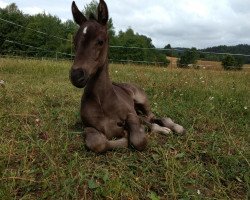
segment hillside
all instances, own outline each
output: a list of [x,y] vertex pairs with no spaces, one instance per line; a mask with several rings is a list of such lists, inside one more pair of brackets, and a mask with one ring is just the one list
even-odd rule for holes
[[245,54],[250,55],[250,45],[246,44],[238,44],[240,45],[232,46],[221,45],[219,46],[211,47],[203,49],[201,49],[201,51],[208,52],[224,53],[241,54]]
[[[224,53],[239,54],[241,54],[250,55],[250,45],[246,44],[238,44],[240,45],[233,46],[219,45],[221,46],[210,47],[205,49],[201,49],[200,51],[207,52]],[[245,64],[250,64],[250,57],[248,56],[243,56],[242,58]],[[220,56],[213,56],[213,58],[210,54],[209,56],[204,56],[205,59],[212,60],[216,60],[216,57],[220,59]]]

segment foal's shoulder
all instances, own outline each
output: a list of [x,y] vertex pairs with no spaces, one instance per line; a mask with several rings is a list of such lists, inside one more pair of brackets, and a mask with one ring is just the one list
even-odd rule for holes
[[128,95],[131,96],[133,95],[133,92],[132,85],[131,85],[127,83],[120,83],[112,82],[113,87],[116,92],[121,93],[119,92],[120,90],[123,94],[124,92]]
[[112,82],[112,85],[115,86],[120,87],[125,89],[134,90],[136,88],[137,88],[139,87],[134,84],[128,83],[120,83]]

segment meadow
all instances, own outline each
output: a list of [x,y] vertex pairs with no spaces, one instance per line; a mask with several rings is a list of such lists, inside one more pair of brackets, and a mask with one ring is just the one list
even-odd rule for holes
[[114,81],[135,83],[143,88],[149,96],[153,112],[159,116],[168,116],[184,126],[187,130],[187,134],[183,136],[148,133],[148,146],[145,151],[139,152],[131,148],[112,151],[98,155],[85,149],[82,131],[83,129],[79,115],[80,100],[83,90],[74,88],[69,81],[68,74],[71,63],[66,61],[47,61],[0,58],[0,199],[133,199],[250,199],[250,143],[249,126],[250,72],[246,70],[235,72],[231,72],[220,70],[204,70],[165,68],[158,67],[110,64],[110,75]]

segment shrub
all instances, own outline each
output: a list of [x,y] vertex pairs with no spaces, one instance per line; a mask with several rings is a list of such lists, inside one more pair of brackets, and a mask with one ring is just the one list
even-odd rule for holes
[[184,68],[189,68],[189,67],[194,65],[195,64],[196,64],[198,57],[198,53],[196,49],[197,48],[191,48],[193,49],[186,50],[180,57],[177,62],[177,67]]
[[244,63],[242,58],[238,57],[239,58],[234,57],[231,55],[227,55],[223,58],[222,63],[222,65],[225,71],[226,70],[241,70],[243,66]]

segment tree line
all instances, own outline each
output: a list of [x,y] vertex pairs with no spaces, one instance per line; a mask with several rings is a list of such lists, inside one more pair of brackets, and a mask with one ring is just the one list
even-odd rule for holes
[[[75,33],[78,27],[71,19],[63,22],[57,17],[44,13],[33,15],[24,14],[17,6],[14,2],[5,8],[0,9],[0,54],[6,54],[13,53],[24,54],[27,56],[40,56],[64,58],[70,58],[73,53],[74,55],[74,49],[72,46],[72,41]],[[110,48],[109,57],[113,62],[128,61],[133,61],[139,63],[143,61],[160,65],[167,66],[169,62],[166,58],[166,56],[163,51],[158,51],[153,44],[151,38],[134,32],[133,28],[129,28],[125,31],[120,31],[116,35],[115,30],[111,17],[108,24],[110,41],[110,46],[121,46],[124,48]],[[86,6],[83,11],[87,18],[91,12],[95,13],[97,5],[97,1],[93,1]],[[135,49],[130,47],[139,47],[143,49]]]
[[[207,52],[224,53],[237,54],[241,54],[250,55],[250,45],[246,44],[238,44],[240,45],[232,46],[221,45],[219,46],[211,47],[204,49],[203,49],[200,51]],[[250,57],[243,56],[237,55],[239,56],[233,56],[235,57],[233,58],[239,62],[250,64]],[[209,54],[204,54],[204,59],[211,60],[219,60],[220,62],[221,56],[213,57]]]

